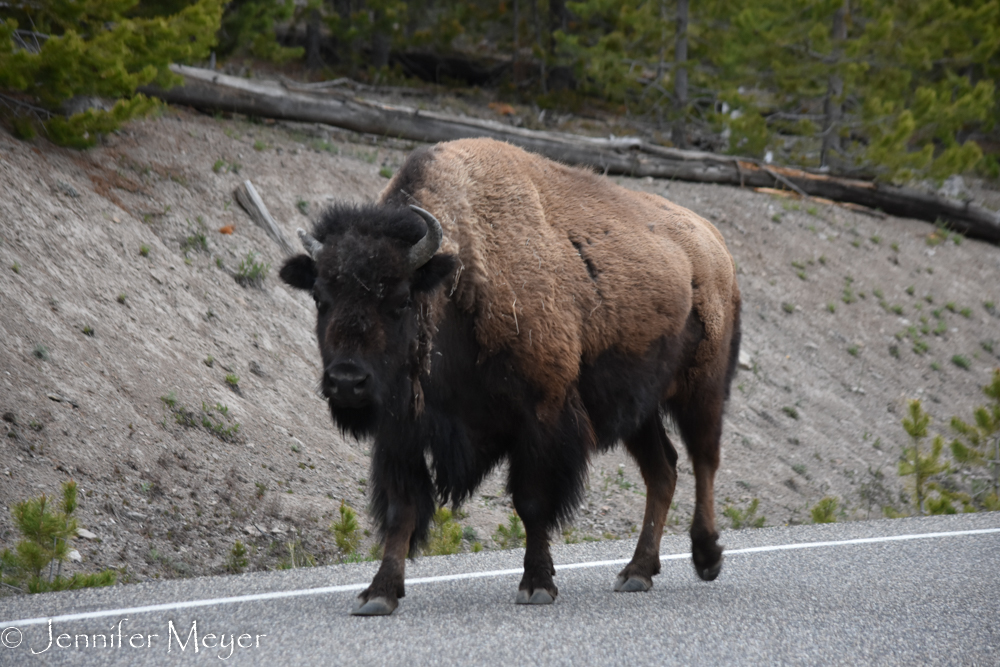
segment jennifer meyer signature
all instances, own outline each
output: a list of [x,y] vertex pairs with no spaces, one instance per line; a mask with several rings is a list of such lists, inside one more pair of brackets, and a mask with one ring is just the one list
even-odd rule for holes
[[128,628],[128,618],[123,618],[105,632],[71,634],[61,631],[49,620],[47,626],[47,637],[28,643],[19,627],[8,627],[0,630],[0,645],[7,649],[28,649],[34,655],[71,650],[161,650],[167,653],[202,652],[215,652],[220,659],[227,660],[237,651],[259,649],[266,634],[204,632],[199,630],[197,620],[192,621],[189,627],[183,624],[176,625],[171,619],[159,634],[148,630],[140,632]]

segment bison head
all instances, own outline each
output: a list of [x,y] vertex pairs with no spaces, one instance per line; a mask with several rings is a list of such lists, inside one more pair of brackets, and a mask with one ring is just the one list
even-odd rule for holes
[[300,229],[299,236],[308,253],[290,258],[281,269],[280,278],[293,287],[310,291],[317,305],[317,335],[323,363],[322,389],[337,425],[359,437],[373,432],[384,413],[397,418],[407,416],[414,399],[419,400],[418,378],[429,343],[427,316],[431,293],[456,268],[456,256],[438,253],[443,233],[439,222],[428,212],[416,207],[405,208],[371,204],[362,206],[340,205],[327,210],[309,234]]

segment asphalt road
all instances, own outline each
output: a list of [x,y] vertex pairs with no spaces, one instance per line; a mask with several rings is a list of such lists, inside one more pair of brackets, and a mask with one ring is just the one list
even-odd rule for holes
[[[374,565],[364,564],[144,584],[106,589],[0,599],[0,665],[154,665],[193,663],[279,666],[290,665],[476,664],[645,665],[1000,665],[1000,513],[725,532],[726,560],[720,578],[710,584],[696,579],[684,536],[663,539],[663,570],[649,593],[612,593],[615,575],[634,547],[631,541],[571,545],[555,548],[560,595],[553,606],[514,606],[522,551],[418,559],[409,565],[407,595],[392,617],[358,618],[348,615],[354,597],[374,572]],[[94,634],[114,637],[106,648]]]

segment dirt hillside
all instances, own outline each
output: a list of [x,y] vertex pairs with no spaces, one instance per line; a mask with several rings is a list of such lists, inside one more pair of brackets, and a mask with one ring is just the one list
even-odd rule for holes
[[[221,572],[237,538],[251,546],[250,569],[288,565],[291,546],[322,564],[340,558],[328,528],[342,500],[364,513],[369,446],[339,436],[316,389],[319,373],[312,301],[277,281],[281,252],[233,201],[232,191],[244,178],[252,181],[289,237],[329,201],[372,199],[414,146],[314,126],[217,119],[171,109],[158,118],[132,124],[86,153],[60,149],[40,140],[26,144],[0,131],[0,427],[0,543],[10,547],[17,537],[8,510],[17,500],[58,491],[60,481],[74,477],[81,487],[79,522],[98,537],[76,540],[86,569],[121,567],[124,582]],[[985,349],[1000,336],[1000,320],[983,303],[1000,303],[1000,252],[996,247],[955,237],[929,246],[933,226],[908,220],[873,217],[831,205],[796,203],[738,188],[618,178],[623,186],[661,194],[716,222],[736,258],[744,297],[743,338],[748,368],[739,371],[729,405],[717,494],[719,511],[729,503],[741,508],[757,497],[768,525],[809,521],[809,508],[827,494],[841,498],[842,520],[881,516],[882,505],[907,509],[895,464],[905,437],[899,424],[907,397],[922,397],[940,429],[952,414],[968,416],[998,359]],[[636,467],[618,452],[593,461],[587,501],[566,540],[628,537],[641,519],[644,490]],[[491,534],[511,510],[497,475],[465,507],[461,521],[492,549]],[[684,460],[670,530],[685,531],[693,508],[692,469]],[[232,275],[249,253],[271,269],[260,286],[241,285]],[[955,354],[968,358],[968,369],[953,364]]]

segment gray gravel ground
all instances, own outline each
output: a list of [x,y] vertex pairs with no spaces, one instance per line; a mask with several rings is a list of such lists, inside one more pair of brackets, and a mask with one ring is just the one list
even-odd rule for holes
[[[19,620],[98,611],[111,612],[103,617],[53,622],[53,634],[109,633],[121,623],[124,648],[53,647],[34,657],[49,641],[45,622],[5,631],[5,641],[22,640],[17,648],[0,648],[0,664],[154,665],[227,659],[242,665],[423,664],[691,664],[1000,665],[1000,556],[1000,532],[762,551],[742,551],[758,547],[1000,528],[1000,513],[726,532],[722,537],[729,553],[721,577],[714,583],[699,582],[687,557],[688,540],[674,535],[663,540],[664,569],[649,594],[615,594],[610,589],[620,563],[560,569],[556,579],[561,595],[552,607],[516,607],[513,602],[519,575],[521,550],[418,559],[409,565],[408,596],[390,618],[355,618],[347,615],[357,586],[362,587],[375,570],[371,563],[231,577],[159,582],[112,589],[3,599],[0,603],[0,631]],[[629,558],[634,543],[622,540],[555,547],[556,564],[578,564]],[[143,612],[129,611],[130,607],[333,586],[349,588],[336,592]],[[171,621],[182,640],[187,640],[194,621],[202,643],[239,640],[241,634],[263,637],[242,639],[250,648],[180,649],[169,631]],[[416,583],[414,579],[469,573],[471,578]],[[151,647],[129,648],[129,639],[144,645],[147,639],[134,634],[156,634]],[[487,575],[507,568],[516,573]]]

